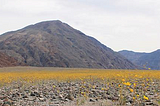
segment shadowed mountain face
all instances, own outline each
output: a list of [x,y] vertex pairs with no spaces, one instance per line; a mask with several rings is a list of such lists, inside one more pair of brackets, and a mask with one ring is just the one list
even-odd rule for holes
[[123,57],[118,53],[115,52],[109,48],[105,46],[95,39],[91,37],[87,36],[81,32],[60,21],[45,21],[47,22],[36,23],[38,24],[28,26],[20,30],[6,33],[0,36],[0,51],[7,54],[8,55],[13,57],[17,60],[31,66],[35,66],[56,67],[64,67],[85,68],[102,68],[129,69],[133,69],[137,67],[134,65],[129,61]]
[[148,69],[149,68],[153,69],[160,70],[160,49],[151,53],[141,53],[129,51],[126,50],[118,52],[121,54],[129,60],[135,64],[139,65],[140,66]]

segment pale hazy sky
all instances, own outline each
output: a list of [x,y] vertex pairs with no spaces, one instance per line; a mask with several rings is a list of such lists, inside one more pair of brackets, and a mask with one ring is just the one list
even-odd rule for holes
[[9,31],[20,29],[28,25],[43,21],[52,20],[60,20],[66,23],[88,35],[96,38],[102,43],[116,51],[125,49],[129,50],[146,52],[150,52],[160,48],[160,0],[0,0],[0,34]]

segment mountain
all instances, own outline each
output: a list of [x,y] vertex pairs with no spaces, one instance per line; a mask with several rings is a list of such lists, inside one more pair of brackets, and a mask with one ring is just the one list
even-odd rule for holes
[[5,33],[0,36],[0,52],[2,52],[14,58],[19,62],[25,63],[25,64],[30,66],[51,67],[59,67],[88,68],[121,69],[134,69],[137,67],[118,53],[116,52],[115,52],[101,43],[95,39],[73,28],[67,24],[57,20],[55,21],[47,21],[28,26],[19,30]]
[[118,52],[129,60],[134,63],[137,63],[138,59],[142,56],[146,54],[147,53],[142,53],[130,51],[126,50],[123,50]]
[[0,52],[0,67],[5,67],[16,66],[20,64],[13,58],[6,55],[5,54]]
[[118,52],[121,54],[129,60],[135,64],[140,66],[144,68],[148,68],[147,69],[149,68],[157,70],[160,70],[160,48],[159,50],[149,53],[142,53],[130,51],[125,50]]

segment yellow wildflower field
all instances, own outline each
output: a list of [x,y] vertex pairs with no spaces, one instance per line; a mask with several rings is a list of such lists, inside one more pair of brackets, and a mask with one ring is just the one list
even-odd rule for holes
[[[0,85],[2,89],[5,86],[10,86],[10,85],[15,83],[16,82],[19,84],[29,84],[34,85],[39,84],[43,84],[46,86],[50,86],[52,90],[57,90],[53,92],[55,92],[58,94],[62,94],[62,97],[66,95],[63,95],[61,90],[61,86],[66,85],[68,85],[68,89],[73,89],[73,90],[69,92],[74,95],[75,101],[74,103],[77,105],[83,105],[88,99],[91,101],[95,101],[92,99],[99,100],[110,100],[111,105],[125,105],[129,104],[136,105],[134,104],[145,105],[149,104],[159,105],[160,101],[160,71],[156,70],[128,70],[98,69],[81,69],[49,68],[45,68],[25,67],[16,67],[12,68],[1,68],[0,71]],[[78,100],[82,97],[84,97],[85,98],[80,101]],[[74,99],[68,98],[72,101]],[[72,92],[77,92],[76,94]],[[50,85],[46,84],[50,83]],[[75,86],[76,84],[77,88]]]
[[22,68],[23,67],[17,69],[15,68],[8,68],[7,70],[5,69],[3,70],[2,68],[0,71],[0,82],[3,83],[9,83],[13,81],[20,80],[29,81],[46,80],[50,79],[63,80],[75,80],[82,79],[80,80],[87,79],[91,79],[89,78],[98,79],[103,79],[101,80],[108,79],[114,79],[121,80],[126,84],[130,84],[129,82],[125,82],[125,81],[133,79],[144,79],[149,80],[156,79],[160,79],[160,71],[152,70],[115,70],[111,69],[106,70],[102,69],[73,69],[49,68],[30,68],[32,67],[26,68],[28,67]]

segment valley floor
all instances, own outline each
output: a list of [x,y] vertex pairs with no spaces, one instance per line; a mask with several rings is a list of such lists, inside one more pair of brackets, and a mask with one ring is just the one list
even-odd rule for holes
[[8,68],[0,68],[0,106],[148,106],[160,106],[160,71],[150,70],[114,70],[92,69],[78,69],[60,68],[56,68],[48,67],[50,68],[38,67],[12,67]]

